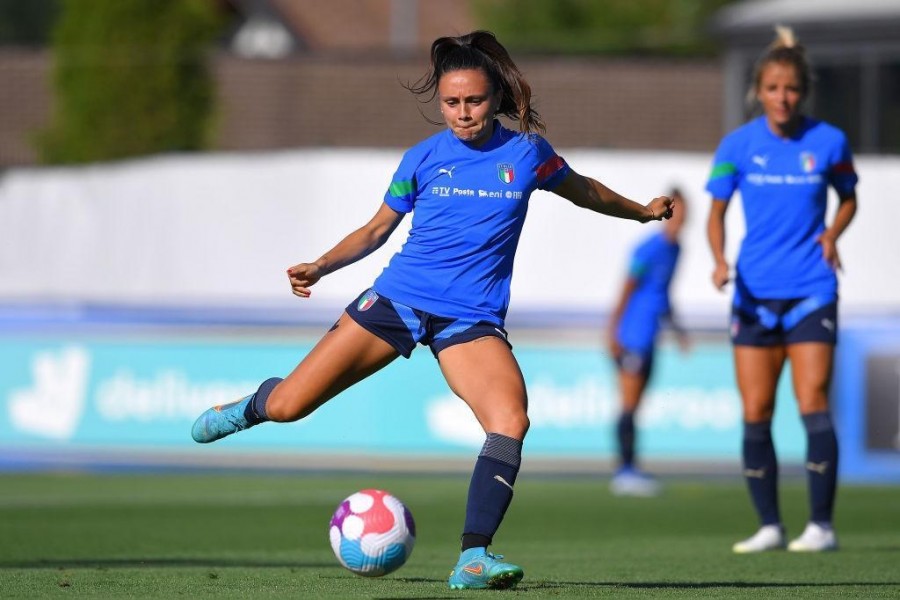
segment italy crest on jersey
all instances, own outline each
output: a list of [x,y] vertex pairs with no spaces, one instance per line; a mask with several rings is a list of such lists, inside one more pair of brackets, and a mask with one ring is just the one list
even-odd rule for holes
[[509,163],[500,163],[497,165],[498,169],[498,176],[501,181],[506,184],[512,183],[515,177],[513,165]]
[[810,173],[814,171],[816,164],[815,155],[810,152],[802,152],[800,155],[800,162],[802,170],[806,173]]

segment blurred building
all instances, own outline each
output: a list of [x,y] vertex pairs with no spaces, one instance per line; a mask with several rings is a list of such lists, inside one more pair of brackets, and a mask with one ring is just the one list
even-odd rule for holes
[[725,44],[723,118],[725,128],[730,129],[745,121],[746,113],[744,100],[755,60],[774,37],[773,25],[780,24],[791,26],[806,49],[814,70],[814,85],[811,110],[814,114],[839,126],[848,134],[852,145],[857,152],[900,153],[900,2],[894,0],[743,0],[723,9],[716,16],[713,26]]
[[439,36],[462,34],[476,27],[467,0],[443,0],[439,2],[422,2],[418,0],[348,0],[324,2],[317,0],[222,0],[223,9],[235,11],[243,18],[230,39],[232,52],[245,58],[283,58],[297,54],[393,54],[398,55],[427,52],[432,41]]
[[[218,131],[214,149],[230,151],[262,150],[313,146],[406,147],[437,129],[423,117],[438,118],[436,108],[421,104],[400,84],[415,81],[425,73],[431,41],[442,35],[455,35],[479,28],[466,0],[427,2],[416,0],[344,0],[335,3],[310,0],[215,0],[234,22],[214,60],[219,96]],[[517,55],[516,60],[533,86],[535,104],[548,124],[548,138],[558,147],[695,150],[712,151],[721,133],[721,76],[718,61],[707,59],[564,57]],[[44,48],[0,48],[0,165],[31,165],[37,160],[30,141],[35,131],[46,125],[52,111],[51,54]]]

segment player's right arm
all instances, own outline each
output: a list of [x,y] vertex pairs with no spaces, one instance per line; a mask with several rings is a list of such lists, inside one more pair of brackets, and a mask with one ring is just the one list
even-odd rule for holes
[[707,225],[707,235],[715,266],[712,276],[713,284],[718,290],[722,290],[724,286],[729,280],[729,266],[725,256],[725,215],[729,202],[714,197],[709,213]]
[[405,214],[398,212],[383,202],[379,209],[368,223],[349,234],[335,246],[312,263],[301,263],[289,268],[287,272],[293,294],[302,298],[310,297],[309,288],[326,275],[355,262],[375,251],[383,245],[402,220]]

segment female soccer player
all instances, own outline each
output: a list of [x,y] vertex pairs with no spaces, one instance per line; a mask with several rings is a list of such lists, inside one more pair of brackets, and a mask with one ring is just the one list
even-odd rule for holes
[[[235,403],[209,409],[196,420],[191,435],[200,443],[211,442],[264,421],[289,422],[306,417],[328,400],[401,356],[408,358],[418,342],[430,347],[450,388],[469,406],[487,435],[470,483],[460,557],[448,580],[451,589],[513,587],[523,576],[523,570],[486,551],[510,503],[519,469],[523,439],[529,427],[524,380],[504,330],[513,263],[530,196],[535,189],[547,189],[581,207],[604,214],[644,222],[671,217],[672,198],[658,196],[645,206],[620,196],[598,182],[575,173],[537,132],[544,125],[530,102],[530,87],[504,48],[491,33],[480,31],[458,37],[441,37],[432,44],[430,72],[408,90],[428,101],[436,97],[447,128],[407,150],[374,217],[314,262],[296,264],[286,272],[294,295],[309,298],[311,286],[327,275],[366,256],[384,244],[406,213],[414,213],[407,241],[372,285],[350,304],[332,328],[286,378],[269,378],[252,394]],[[499,114],[519,122],[520,133],[507,129],[495,119]]]
[[666,221],[662,230],[652,234],[641,242],[632,253],[627,276],[608,324],[608,342],[610,354],[616,365],[622,409],[615,429],[619,452],[619,466],[609,485],[613,494],[625,496],[655,496],[659,490],[659,482],[637,468],[635,415],[651,376],[656,342],[662,323],[667,320],[675,333],[682,350],[687,348],[687,337],[675,318],[668,291],[675,272],[680,251],[679,238],[685,218],[685,201],[677,187],[669,193],[677,205],[672,218]]
[[[806,432],[810,519],[802,534],[788,545],[788,550],[813,552],[837,549],[832,520],[837,478],[838,449],[828,403],[837,328],[837,271],[841,266],[836,241],[850,223],[857,209],[855,186],[858,180],[845,134],[833,126],[802,115],[801,108],[810,88],[810,70],[802,47],[798,45],[790,29],[778,27],[776,39],[756,63],[751,92],[765,113],[726,136],[717,150],[707,188],[713,197],[708,223],[708,236],[715,264],[712,281],[720,291],[729,279],[729,266],[724,253],[724,218],[732,192],[740,189],[747,230],[737,263],[731,326],[737,381],[742,400],[744,421],[743,452],[744,475],[762,527],[752,537],[734,544],[734,552],[745,553],[784,548],[785,538],[777,497],[778,467],[770,430],[777,383],[786,359],[790,360],[793,386]],[[840,200],[830,227],[825,224],[828,185],[835,189]]]

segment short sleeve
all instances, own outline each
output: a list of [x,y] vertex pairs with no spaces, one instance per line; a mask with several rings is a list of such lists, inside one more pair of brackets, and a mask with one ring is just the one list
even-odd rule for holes
[[838,151],[834,161],[829,167],[828,174],[828,179],[829,183],[837,192],[841,198],[852,196],[855,192],[855,187],[858,182],[858,176],[855,171],[852,155],[848,141],[845,135],[841,131],[840,135]]
[[548,142],[542,137],[534,134],[533,139],[537,153],[537,158],[535,170],[538,189],[547,190],[551,190],[557,186],[566,176],[570,172],[570,168],[564,159],[559,156]]
[[738,165],[740,161],[734,135],[730,135],[722,140],[714,156],[712,167],[705,189],[715,198],[729,200],[738,186],[739,178]]
[[419,154],[410,150],[404,156],[392,179],[384,198],[386,204],[399,213],[410,213],[413,209],[417,193],[416,170],[420,163]]

